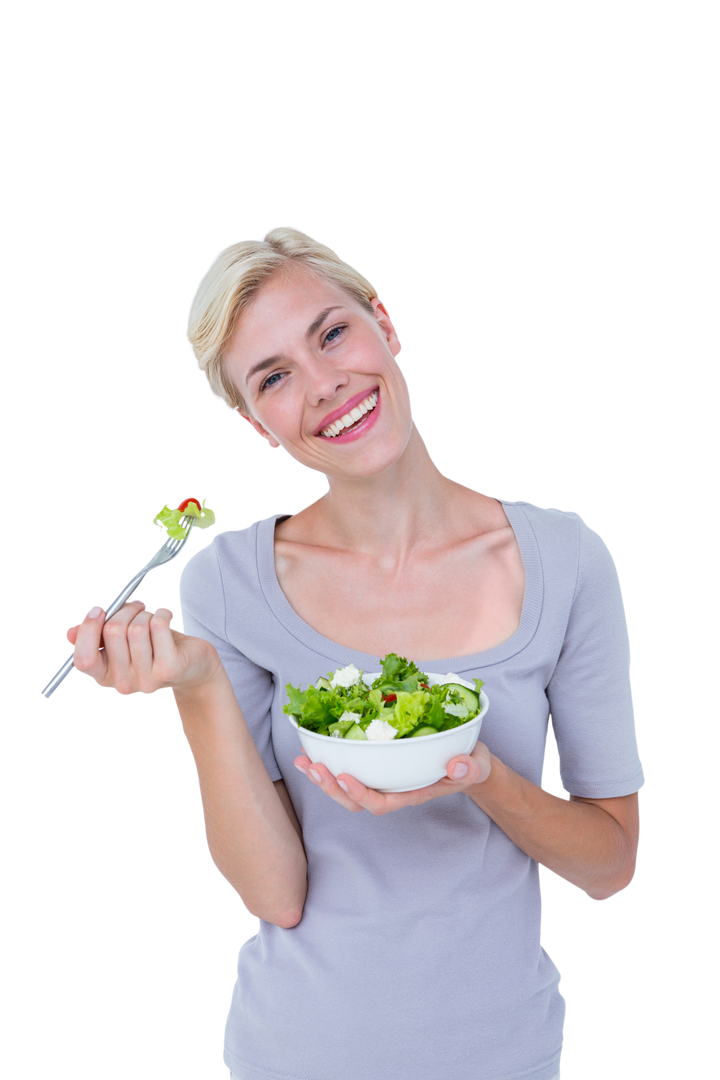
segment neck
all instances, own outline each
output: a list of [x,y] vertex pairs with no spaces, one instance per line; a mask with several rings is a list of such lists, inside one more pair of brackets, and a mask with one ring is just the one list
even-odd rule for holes
[[329,477],[329,492],[308,510],[313,512],[313,526],[328,544],[380,556],[382,560],[397,566],[402,565],[417,546],[432,546],[434,538],[447,533],[451,502],[461,488],[441,474],[432,461],[418,430],[414,427],[404,454],[391,468],[376,476],[341,480]]

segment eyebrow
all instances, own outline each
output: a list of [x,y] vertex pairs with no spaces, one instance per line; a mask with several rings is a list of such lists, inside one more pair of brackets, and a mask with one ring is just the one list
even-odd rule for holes
[[[247,385],[251,378],[257,373],[275,365],[281,362],[281,357],[276,355],[265,359],[252,366],[245,379]],[[336,305],[328,308],[321,312],[309,327],[305,334],[308,341],[320,327],[331,312],[338,309],[341,305]]]

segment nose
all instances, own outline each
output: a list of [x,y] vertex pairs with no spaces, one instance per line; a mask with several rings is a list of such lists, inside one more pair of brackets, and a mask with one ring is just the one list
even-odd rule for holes
[[333,400],[341,390],[349,381],[349,375],[334,366],[324,358],[313,357],[305,367],[306,375],[306,394],[308,402],[311,406],[316,406],[322,403]]

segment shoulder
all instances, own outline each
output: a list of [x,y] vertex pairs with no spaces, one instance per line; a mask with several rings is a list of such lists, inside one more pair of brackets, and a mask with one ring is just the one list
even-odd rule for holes
[[503,501],[503,506],[512,522],[513,516],[520,515],[526,519],[538,537],[548,541],[567,542],[577,537],[579,530],[586,527],[578,514],[571,511],[565,511],[554,508],[542,508],[530,503],[522,501],[515,501],[511,502]]
[[555,546],[562,548],[567,552],[572,549],[589,553],[607,550],[600,536],[589,528],[577,512],[560,510],[555,508],[542,508],[526,502],[502,502],[512,523],[513,517],[522,516],[532,529],[540,546],[547,548]]
[[180,595],[184,622],[202,637],[201,627],[225,639],[236,624],[250,625],[257,620],[267,604],[261,577],[266,581],[273,575],[273,533],[276,519],[274,516],[240,530],[221,533],[189,560],[182,574],[180,582]]
[[182,569],[196,564],[201,565],[206,565],[216,559],[227,558],[231,552],[241,552],[253,547],[257,542],[258,532],[263,522],[268,522],[276,515],[272,514],[265,517],[256,517],[245,525],[236,525],[226,529],[219,529],[197,549],[189,554],[182,565]]
[[216,608],[218,604],[225,604],[228,588],[235,588],[244,581],[248,584],[257,580],[258,572],[258,549],[263,533],[272,528],[275,518],[257,522],[242,530],[222,532],[189,560],[181,576],[180,588],[183,607],[192,610]]

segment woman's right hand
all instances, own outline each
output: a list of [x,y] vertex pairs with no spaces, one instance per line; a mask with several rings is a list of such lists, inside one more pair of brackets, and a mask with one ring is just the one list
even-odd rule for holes
[[160,609],[155,613],[148,612],[141,601],[133,601],[126,604],[105,624],[103,609],[93,608],[82,623],[69,629],[66,636],[75,647],[73,661],[77,669],[92,676],[100,685],[114,688],[122,694],[151,693],[160,688],[193,689],[212,680],[222,668],[218,654],[210,643],[200,638],[190,637],[169,628],[173,613],[166,609]]

